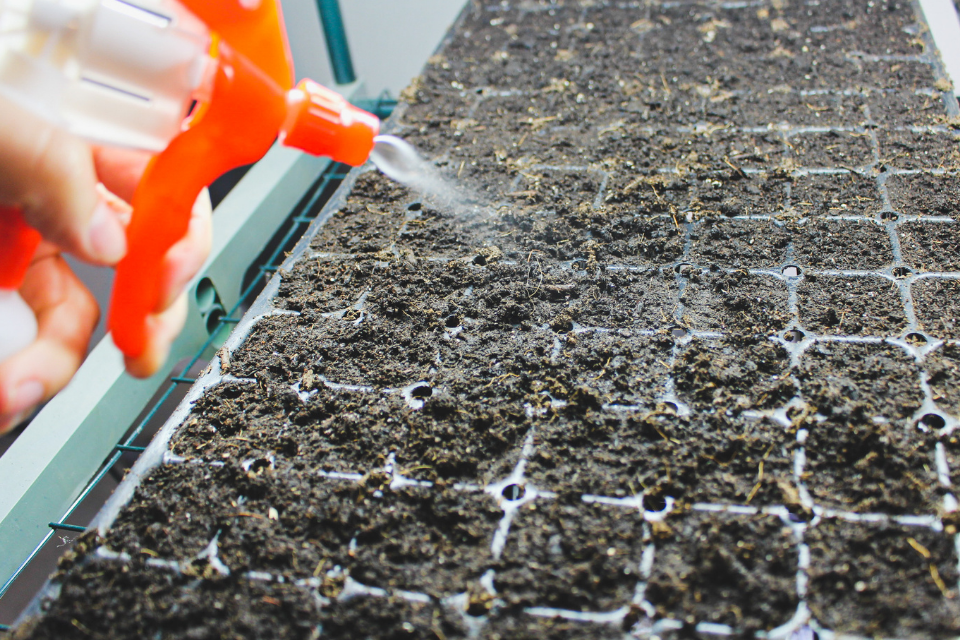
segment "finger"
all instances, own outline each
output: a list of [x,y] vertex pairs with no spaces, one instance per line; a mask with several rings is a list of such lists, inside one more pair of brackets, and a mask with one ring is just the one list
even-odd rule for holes
[[163,312],[149,316],[147,320],[147,342],[146,347],[140,355],[134,358],[126,357],[125,362],[127,370],[131,375],[140,378],[150,377],[160,369],[167,357],[174,341],[184,326],[186,321],[188,308],[186,295],[182,294]]
[[114,193],[128,203],[132,202],[135,191],[149,162],[153,156],[148,152],[139,150],[93,146],[93,158],[97,176],[110,192]]
[[112,192],[101,182],[96,185],[96,190],[99,198],[104,202],[112,209],[121,225],[125,229],[128,227],[132,217],[133,207],[117,195]]
[[51,255],[52,248],[48,244],[38,252],[42,257],[32,265],[20,290],[22,296],[35,312],[38,322],[38,338],[33,344],[0,364],[0,433],[14,426],[40,403],[50,398],[67,384],[82,362],[91,335],[99,318],[99,311],[95,300],[59,255]]
[[164,259],[159,310],[167,309],[181,293],[187,284],[201,268],[210,252],[212,241],[212,208],[208,190],[204,188],[201,192],[194,205],[186,236],[175,244],[168,252]]
[[123,229],[111,208],[98,198],[95,188],[97,182],[91,149],[87,144],[25,109],[0,97],[0,146],[3,150],[0,160],[0,203],[22,207],[26,220],[47,239],[84,260],[98,264],[115,264],[126,253],[126,241]]

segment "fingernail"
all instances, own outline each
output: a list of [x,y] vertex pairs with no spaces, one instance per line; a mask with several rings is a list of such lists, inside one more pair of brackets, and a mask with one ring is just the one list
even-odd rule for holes
[[16,389],[12,398],[9,414],[17,414],[27,411],[40,403],[44,399],[45,391],[43,384],[37,381],[32,380],[21,383]]
[[89,232],[90,246],[95,257],[107,264],[116,264],[125,254],[127,249],[125,233],[112,208],[105,200],[101,199],[98,203],[91,221]]

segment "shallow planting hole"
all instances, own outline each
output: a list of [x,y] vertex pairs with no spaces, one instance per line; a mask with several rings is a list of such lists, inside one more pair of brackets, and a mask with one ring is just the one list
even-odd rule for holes
[[894,277],[899,278],[905,278],[912,274],[911,273],[910,269],[901,266],[899,267],[894,267],[892,271]]
[[789,277],[799,277],[802,273],[801,269],[795,265],[788,265],[782,269],[782,275]]
[[422,209],[422,203],[417,202],[411,204],[407,207],[408,211],[421,211]]
[[799,343],[806,337],[803,331],[796,329],[787,331],[784,335],[784,337],[787,342],[794,343]]
[[432,396],[433,390],[431,386],[427,384],[420,384],[410,389],[410,396],[413,398],[423,399],[428,398]]
[[674,402],[670,401],[663,402],[663,404],[666,409],[674,414],[678,413],[679,409],[678,405]]
[[691,271],[693,269],[693,265],[686,263],[682,263],[675,266],[675,272],[682,275],[688,275]]
[[455,328],[460,326],[462,322],[458,315],[451,315],[446,318],[445,323],[446,328]]
[[884,211],[880,213],[880,219],[887,221],[896,221],[898,218],[898,214],[893,211]]
[[918,426],[925,429],[939,430],[944,428],[946,424],[945,420],[941,415],[933,413],[929,413],[922,416],[918,422]]
[[927,344],[928,340],[927,337],[922,334],[916,332],[912,332],[907,334],[904,338],[908,343],[914,346],[921,346]]
[[812,510],[806,509],[799,505],[792,505],[787,507],[787,518],[790,522],[797,523],[809,523],[813,518],[813,514]]
[[644,511],[653,512],[661,512],[666,508],[667,504],[666,496],[658,495],[644,495],[642,498],[642,507]]
[[523,486],[515,483],[505,486],[501,493],[503,498],[510,501],[514,501],[522,499],[525,494],[525,490]]

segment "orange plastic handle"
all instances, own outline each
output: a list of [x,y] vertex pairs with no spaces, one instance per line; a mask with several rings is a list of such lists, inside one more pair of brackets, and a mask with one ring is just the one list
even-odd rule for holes
[[38,247],[41,237],[39,233],[26,224],[20,209],[16,207],[0,206],[0,289],[15,290],[21,286],[26,272]]
[[282,16],[276,0],[261,0],[254,9],[244,8],[239,0],[180,0],[181,4],[192,12],[223,40],[230,44],[234,51],[243,56],[285,90],[293,86],[292,62]]
[[[269,150],[284,120],[286,112],[286,89],[233,49],[228,42],[219,44],[219,62],[211,101],[202,117],[192,127],[175,138],[149,165],[135,193],[132,204],[134,212],[127,232],[128,252],[117,268],[108,326],[118,347],[128,356],[135,357],[143,353],[146,346],[148,316],[158,311],[163,259],[168,250],[186,234],[194,202],[202,189],[228,170],[240,165],[255,162]],[[263,0],[261,6],[268,5],[276,6],[272,0]]]

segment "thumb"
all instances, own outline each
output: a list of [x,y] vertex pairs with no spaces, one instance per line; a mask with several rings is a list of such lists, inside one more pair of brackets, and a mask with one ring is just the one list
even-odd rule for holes
[[21,206],[26,220],[48,240],[83,260],[98,264],[114,264],[126,253],[126,241],[123,228],[115,212],[96,190],[97,180],[92,152],[89,145],[17,104],[0,97],[0,204]]

